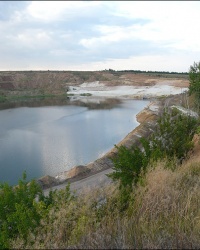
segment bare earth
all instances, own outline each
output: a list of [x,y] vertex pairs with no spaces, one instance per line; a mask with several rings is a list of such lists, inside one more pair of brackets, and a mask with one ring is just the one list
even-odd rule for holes
[[68,86],[68,94],[73,96],[74,99],[79,98],[83,96],[102,97],[107,98],[112,97],[131,98],[138,99],[159,97],[178,94],[183,93],[188,90],[186,82],[182,80],[161,80],[157,81],[153,80],[156,84],[150,83],[152,84],[146,83],[139,86],[129,81],[129,86],[128,84],[124,85],[113,85],[111,86],[104,82],[97,81],[91,82],[85,82],[77,86]]
[[[89,176],[77,181],[72,182],[70,185],[70,190],[79,194],[82,193],[90,191],[88,190],[93,190],[97,188],[103,187],[106,185],[110,184],[112,181],[111,179],[106,176],[106,174],[108,174],[112,172],[113,171],[110,167],[109,169],[104,170],[95,174]],[[44,194],[47,195],[51,189],[52,191],[57,190],[63,189],[66,187],[66,183],[64,183],[57,186],[44,190]]]

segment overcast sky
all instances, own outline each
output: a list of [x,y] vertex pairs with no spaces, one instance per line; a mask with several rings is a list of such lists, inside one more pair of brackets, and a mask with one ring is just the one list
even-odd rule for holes
[[145,70],[168,71],[187,72],[193,63],[200,61],[200,2],[198,1],[126,1],[48,1],[0,1],[0,70],[102,70],[110,68],[116,70]]

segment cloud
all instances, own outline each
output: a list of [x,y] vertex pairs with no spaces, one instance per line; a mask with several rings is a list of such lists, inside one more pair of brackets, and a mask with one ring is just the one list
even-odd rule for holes
[[90,62],[80,63],[79,65],[73,64],[71,66],[71,70],[86,70],[89,68],[92,70],[96,70],[97,68],[100,70],[109,69],[109,68],[117,70],[146,70],[159,71],[163,71],[163,68],[165,71],[174,72],[188,72],[190,63],[191,65],[195,61],[199,61],[199,56],[195,54],[191,55],[191,54],[186,56],[181,53],[169,53],[171,54],[155,55],[138,55],[123,59],[118,59],[108,58],[107,60],[103,61],[99,61],[91,63]]
[[[3,1],[0,4],[1,13],[0,14],[0,31],[1,35],[0,40],[0,54],[1,58],[0,65],[0,70],[9,69],[50,69],[67,69],[78,68],[83,69],[86,65],[94,70],[94,64],[97,70],[105,65],[113,65],[107,68],[119,68],[125,65],[135,67],[146,67],[147,70],[152,67],[160,64],[159,68],[168,69],[180,64],[184,70],[186,64],[190,65],[195,60],[200,57],[200,37],[197,29],[200,18],[199,14],[200,8],[200,2],[152,1],[54,1],[39,1],[15,2]],[[176,62],[167,62],[167,58]],[[181,59],[185,64],[177,62]]]
[[13,18],[13,16],[16,16],[19,10],[20,11],[22,9],[26,8],[28,5],[28,3],[27,2],[19,1],[20,2],[16,1],[0,1],[0,22],[5,21],[7,21]]
[[189,48],[195,51],[200,51],[200,47],[196,45],[200,43],[200,36],[196,31],[197,25],[200,20],[199,14],[200,8],[200,2],[178,2],[174,1],[170,2],[166,1],[160,2],[153,2],[149,1],[147,2],[133,2],[127,5],[130,7],[128,9],[126,4],[120,5],[121,11],[126,16],[133,16],[137,17],[142,16],[147,18],[151,20],[148,24],[137,30],[135,34],[138,37],[142,39],[152,41],[156,41],[165,44],[164,46],[179,49],[188,49],[189,45]]
[[99,2],[91,1],[86,2],[80,1],[79,2],[73,1],[51,1],[47,3],[48,2],[42,1],[34,1],[28,6],[27,11],[29,15],[36,19],[40,19],[41,21],[54,22],[52,21],[64,20],[72,18],[78,14],[80,16],[85,16],[89,13],[88,9],[90,9],[99,5]]

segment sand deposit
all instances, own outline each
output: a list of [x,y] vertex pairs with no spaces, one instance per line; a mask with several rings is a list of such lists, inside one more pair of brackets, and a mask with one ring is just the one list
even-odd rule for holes
[[66,92],[70,95],[78,96],[82,96],[86,95],[106,97],[137,98],[143,99],[157,97],[174,95],[179,94],[186,92],[189,89],[186,87],[177,86],[177,82],[168,80],[169,81],[162,81],[158,82],[154,85],[150,86],[108,86],[103,84],[98,81],[92,82],[84,82],[84,83],[77,86],[70,86],[68,92]]

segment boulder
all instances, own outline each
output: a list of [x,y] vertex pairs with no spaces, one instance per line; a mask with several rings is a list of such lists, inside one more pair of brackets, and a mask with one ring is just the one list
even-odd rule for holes
[[49,188],[59,184],[58,180],[54,177],[47,175],[48,176],[44,176],[38,179],[37,182],[42,188],[43,189]]
[[82,165],[77,165],[79,166],[76,166],[70,170],[68,171],[67,171],[66,175],[67,179],[70,178],[70,179],[73,178],[78,177],[82,177],[89,173],[90,172],[90,168],[89,170],[86,166]]

